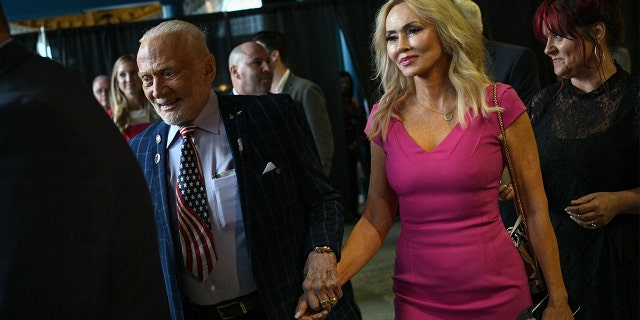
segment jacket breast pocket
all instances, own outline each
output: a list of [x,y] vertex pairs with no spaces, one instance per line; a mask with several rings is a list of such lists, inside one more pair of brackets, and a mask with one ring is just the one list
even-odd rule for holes
[[238,190],[238,185],[235,172],[233,172],[226,176],[214,179],[213,180],[213,186],[212,199],[211,203],[215,204],[212,210],[215,218],[214,223],[218,224],[222,231],[234,231],[236,227],[237,222],[241,220],[241,214]]

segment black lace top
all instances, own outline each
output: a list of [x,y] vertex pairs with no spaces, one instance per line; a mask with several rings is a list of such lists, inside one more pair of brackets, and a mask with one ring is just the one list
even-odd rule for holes
[[570,220],[564,208],[570,205],[570,201],[595,192],[621,191],[639,187],[640,183],[640,82],[618,67],[618,71],[601,86],[592,92],[582,93],[567,80],[556,83],[542,90],[534,96],[528,107],[538,146],[545,189],[548,199],[551,218],[558,241],[564,278],[570,295],[581,303],[583,316],[575,319],[637,319],[639,293],[640,214],[619,214],[607,226],[593,230],[583,228]]

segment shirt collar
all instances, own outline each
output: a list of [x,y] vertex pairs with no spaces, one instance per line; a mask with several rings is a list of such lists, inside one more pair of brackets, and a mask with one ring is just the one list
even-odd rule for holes
[[290,70],[288,67],[287,69],[280,80],[277,87],[277,92],[275,93],[282,93],[284,88],[284,84],[285,84],[290,74]]
[[[221,134],[220,129],[220,116],[217,95],[212,89],[209,100],[199,115],[195,119],[192,124],[205,131],[217,135]],[[180,126],[176,125],[171,125],[169,129],[168,137],[170,137],[167,142],[167,148],[169,148],[173,142],[180,138],[179,131]]]

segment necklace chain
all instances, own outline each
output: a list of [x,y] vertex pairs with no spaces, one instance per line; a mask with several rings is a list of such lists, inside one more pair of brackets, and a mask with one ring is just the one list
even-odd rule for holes
[[437,111],[431,109],[421,105],[424,109],[432,112],[435,113],[442,115],[444,120],[447,121],[451,121],[453,118],[453,112],[455,108],[453,108],[450,110],[444,113]]

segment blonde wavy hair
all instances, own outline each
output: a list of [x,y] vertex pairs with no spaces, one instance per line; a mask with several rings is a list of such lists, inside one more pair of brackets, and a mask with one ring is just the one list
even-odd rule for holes
[[[113,121],[121,132],[124,133],[125,129],[130,125],[131,118],[130,117],[130,110],[128,102],[123,92],[119,88],[117,76],[118,76],[118,71],[121,65],[125,63],[130,62],[137,64],[136,57],[131,54],[126,54],[119,57],[114,64],[111,76],[110,104],[113,110]],[[142,87],[140,90],[141,100],[143,104],[143,108],[147,110],[148,117],[147,121],[150,122],[160,119],[152,105],[145,96]]]
[[389,124],[392,118],[402,120],[399,114],[399,110],[402,106],[401,102],[409,95],[415,93],[415,79],[404,76],[396,65],[388,56],[387,51],[386,28],[386,19],[391,9],[398,4],[406,3],[410,9],[418,15],[423,23],[430,23],[435,26],[444,50],[450,61],[447,79],[456,91],[457,99],[456,111],[462,128],[468,127],[465,116],[470,110],[473,118],[479,115],[487,118],[489,113],[500,109],[487,105],[485,88],[491,83],[485,71],[485,56],[484,41],[474,25],[470,22],[472,18],[468,10],[463,10],[470,0],[390,0],[381,7],[377,14],[375,30],[372,41],[372,48],[375,53],[375,60],[376,72],[374,78],[380,80],[380,86],[383,94],[379,102],[378,109],[371,116],[371,121],[367,134],[370,139],[382,134],[382,139],[386,140]]

